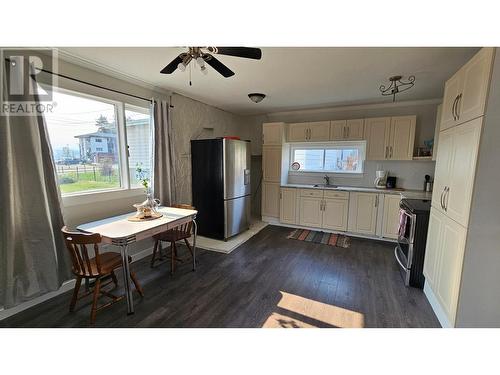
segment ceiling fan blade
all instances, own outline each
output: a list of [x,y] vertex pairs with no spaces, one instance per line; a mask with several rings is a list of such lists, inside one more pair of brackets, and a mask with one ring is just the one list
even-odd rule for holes
[[174,72],[177,68],[179,63],[181,63],[183,60],[182,55],[179,55],[173,60],[165,67],[160,71],[160,73],[165,74],[170,74]]
[[204,55],[207,56],[204,61],[208,64],[218,72],[226,78],[234,75],[235,73],[213,56],[211,55]]
[[243,47],[209,47],[210,52],[217,53],[217,54],[233,56],[258,60],[262,58],[262,53],[260,48]]

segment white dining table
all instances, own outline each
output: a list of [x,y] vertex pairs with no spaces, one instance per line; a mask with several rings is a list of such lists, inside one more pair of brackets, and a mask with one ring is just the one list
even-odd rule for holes
[[193,210],[169,207],[160,207],[156,210],[164,216],[154,220],[138,222],[128,220],[129,217],[134,216],[135,213],[129,213],[91,222],[77,226],[78,230],[88,233],[99,233],[102,238],[102,242],[120,247],[122,260],[125,290],[128,314],[134,314],[133,297],[130,282],[130,268],[128,260],[128,246],[132,243],[142,240],[192,221],[194,225],[193,250],[193,272],[196,268],[196,246],[197,228],[196,219],[197,211]]

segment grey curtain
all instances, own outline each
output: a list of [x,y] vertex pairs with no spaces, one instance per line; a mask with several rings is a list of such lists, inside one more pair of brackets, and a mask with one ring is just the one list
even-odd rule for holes
[[175,154],[174,149],[173,135],[170,114],[170,106],[167,101],[153,100],[152,107],[154,125],[153,158],[154,171],[153,180],[153,189],[155,197],[160,199],[162,205],[168,206],[176,202],[177,197],[176,190],[175,162],[174,158]]
[[[60,230],[63,225],[63,219],[60,207],[58,187],[53,162],[51,149],[43,115],[24,116],[0,115],[0,300],[0,304],[5,308],[9,308],[48,292],[57,290],[65,280],[72,279],[70,264]],[[6,80],[3,80],[4,100],[9,98]],[[5,69],[2,61],[1,67]]]

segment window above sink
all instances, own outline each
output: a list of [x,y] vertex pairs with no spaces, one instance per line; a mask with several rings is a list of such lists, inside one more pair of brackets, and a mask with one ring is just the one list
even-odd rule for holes
[[290,172],[295,173],[309,172],[328,173],[351,174],[363,174],[365,155],[366,141],[343,141],[341,142],[332,142],[317,144],[293,144],[290,149]]

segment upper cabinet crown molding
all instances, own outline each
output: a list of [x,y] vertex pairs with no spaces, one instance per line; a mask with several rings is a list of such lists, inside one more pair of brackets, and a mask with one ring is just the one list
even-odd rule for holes
[[466,122],[477,117],[482,116],[485,112],[487,95],[493,62],[494,48],[482,48],[479,52],[445,83],[445,87],[440,128],[441,131]]

